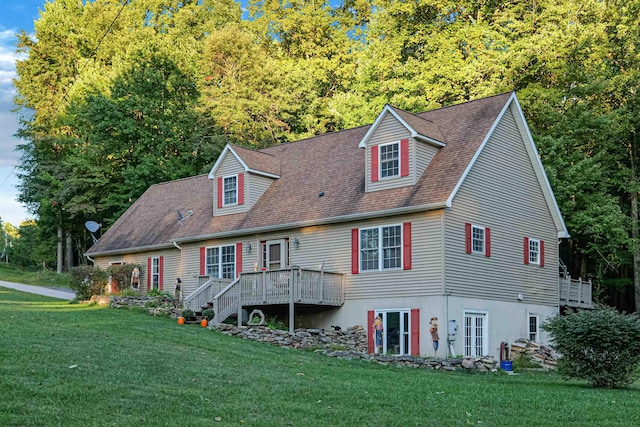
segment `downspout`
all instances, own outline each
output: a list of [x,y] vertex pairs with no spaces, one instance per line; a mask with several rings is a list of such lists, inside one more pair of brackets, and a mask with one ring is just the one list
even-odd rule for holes
[[87,254],[85,254],[85,256],[90,262],[94,264],[95,267],[95,260],[92,258]]
[[182,277],[183,261],[183,249],[175,240],[171,242],[179,251],[180,249],[180,258],[179,273],[179,277],[183,278]]

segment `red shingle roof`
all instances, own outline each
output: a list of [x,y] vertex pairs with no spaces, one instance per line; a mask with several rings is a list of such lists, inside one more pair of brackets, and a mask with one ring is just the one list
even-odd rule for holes
[[[212,236],[236,233],[248,230],[308,223],[323,223],[341,217],[353,218],[377,211],[427,205],[444,205],[512,94],[507,93],[415,115],[404,112],[403,117],[408,117],[418,133],[428,130],[432,138],[445,142],[415,186],[365,193],[365,150],[357,146],[371,126],[365,126],[271,147],[257,151],[231,146],[234,150],[251,169],[273,173],[279,165],[279,176],[248,212],[213,217],[213,183],[204,175],[153,185],[125,212],[87,253],[92,254],[113,251],[126,251],[142,247],[168,245],[175,240],[196,240],[202,236]],[[184,214],[190,209],[194,214],[178,224],[178,208]]]

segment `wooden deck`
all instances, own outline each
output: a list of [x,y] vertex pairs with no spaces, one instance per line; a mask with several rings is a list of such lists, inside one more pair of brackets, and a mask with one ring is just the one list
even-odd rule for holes
[[563,306],[579,308],[593,308],[592,293],[592,284],[590,280],[586,281],[579,279],[573,279],[568,275],[561,275],[559,284],[560,292],[560,305]]
[[344,274],[292,267],[294,268],[243,273],[233,282],[221,279],[215,279],[207,280],[200,278],[202,285],[183,301],[183,307],[198,310],[208,302],[212,302],[215,314],[214,323],[220,323],[236,312],[241,317],[242,308],[247,306],[290,305],[290,318],[295,305],[308,305],[341,306],[344,302]]

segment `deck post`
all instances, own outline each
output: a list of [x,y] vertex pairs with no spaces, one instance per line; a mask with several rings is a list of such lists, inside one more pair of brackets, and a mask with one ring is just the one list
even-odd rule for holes
[[290,274],[289,277],[289,332],[292,336],[295,330],[294,319],[295,317],[294,310],[295,302],[294,304],[293,285],[293,274]]
[[237,285],[238,289],[238,305],[237,322],[237,326],[240,327],[242,326],[242,309],[241,294],[242,282],[243,281],[239,280]]

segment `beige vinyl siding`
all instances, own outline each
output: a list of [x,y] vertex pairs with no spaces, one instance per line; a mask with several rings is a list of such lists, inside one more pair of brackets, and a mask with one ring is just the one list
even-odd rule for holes
[[[461,186],[445,218],[445,248],[446,262],[445,275],[446,291],[455,296],[486,298],[496,300],[515,301],[519,293],[524,294],[526,303],[558,305],[557,232],[552,216],[511,110],[508,110],[500,122]],[[491,257],[465,253],[465,226],[466,222],[491,229]],[[545,241],[545,267],[523,264],[524,236]]]
[[177,249],[168,249],[149,252],[143,252],[105,257],[96,257],[94,265],[102,269],[106,269],[114,262],[120,262],[123,264],[138,264],[142,266],[140,273],[140,285],[139,289],[140,293],[146,293],[148,281],[148,258],[153,257],[163,257],[162,291],[173,293],[177,277],[180,277],[180,251]]
[[243,166],[235,156],[231,152],[227,152],[224,158],[220,164],[216,172],[215,178],[213,181],[213,216],[233,214],[247,211],[249,207],[246,195],[250,194],[249,174],[245,174],[245,180],[244,184],[245,192],[245,203],[242,205],[234,205],[218,208],[217,202],[218,198],[218,187],[217,180],[219,177],[223,177],[240,174],[245,172]]
[[[260,266],[261,256],[260,241],[289,239],[289,264],[308,269],[318,269],[322,263],[324,271],[345,274],[345,299],[428,296],[441,294],[443,265],[442,252],[442,210],[408,216],[401,216],[360,222],[309,227],[294,230],[261,234],[232,239],[191,243],[183,245],[184,295],[188,295],[196,289],[196,284],[200,269],[200,246],[228,245],[242,242],[243,246],[242,260],[244,272],[253,271],[255,262]],[[398,224],[412,222],[412,269],[369,272],[351,275],[351,229]],[[292,243],[296,236],[300,242],[299,249],[294,248]],[[249,242],[253,247],[249,254],[246,249]]]
[[247,209],[250,209],[258,200],[264,193],[273,182],[275,179],[259,175],[248,173],[245,177],[245,202],[247,205]]
[[[415,172],[415,141],[408,130],[391,114],[386,114],[376,129],[367,142],[365,163],[366,177],[365,184],[367,192],[412,185],[416,183]],[[397,142],[404,138],[409,138],[409,175],[405,177],[383,178],[376,182],[371,182],[371,158],[372,152],[371,147],[382,144]]]
[[415,149],[416,157],[416,178],[419,179],[422,175],[435,155],[436,155],[439,149],[433,145],[417,141],[415,142],[416,150]]

